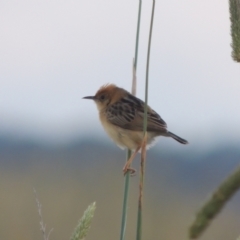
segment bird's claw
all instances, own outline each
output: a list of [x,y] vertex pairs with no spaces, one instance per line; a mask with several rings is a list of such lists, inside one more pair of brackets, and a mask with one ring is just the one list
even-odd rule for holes
[[135,176],[136,174],[135,175],[136,171],[136,170],[132,168],[126,167],[123,169],[124,176],[125,176],[127,172],[131,172],[130,173],[131,176]]

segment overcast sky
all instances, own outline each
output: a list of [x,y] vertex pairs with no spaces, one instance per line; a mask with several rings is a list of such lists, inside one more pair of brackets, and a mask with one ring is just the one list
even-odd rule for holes
[[[111,83],[130,90],[132,77],[132,64],[134,53],[138,0],[113,1],[50,0],[21,0],[0,1],[0,128],[2,132],[8,132],[48,139],[62,141],[80,137],[88,132],[95,130],[99,133],[103,133],[98,117],[96,106],[91,102],[81,98],[87,95],[93,95],[102,84]],[[240,66],[231,59],[231,45],[228,1],[210,0],[169,0],[156,2],[151,55],[149,93],[149,105],[161,115],[168,124],[169,130],[187,139],[194,144],[212,141],[222,141],[225,137],[234,141],[240,140]],[[138,83],[137,96],[144,99],[144,88],[147,44],[152,0],[143,1],[138,64]]]

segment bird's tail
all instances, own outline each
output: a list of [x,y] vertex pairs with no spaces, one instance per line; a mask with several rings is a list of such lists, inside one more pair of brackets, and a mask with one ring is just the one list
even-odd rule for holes
[[167,134],[167,136],[171,137],[177,141],[182,144],[188,144],[188,141],[184,139],[179,137],[179,136],[176,135],[171,132],[168,131]]

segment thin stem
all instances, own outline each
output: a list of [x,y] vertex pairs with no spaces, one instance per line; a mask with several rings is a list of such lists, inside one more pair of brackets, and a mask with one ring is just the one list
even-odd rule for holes
[[135,95],[136,95],[136,86],[137,78],[136,74],[137,68],[138,52],[139,40],[140,28],[141,12],[142,0],[139,0],[138,16],[137,27],[136,37],[135,48],[135,56],[133,60],[133,71],[132,88],[132,94]]
[[141,156],[140,173],[139,190],[138,207],[137,225],[137,235],[136,239],[139,240],[141,239],[142,233],[142,213],[143,197],[143,193],[144,175],[145,166],[146,152],[147,134],[147,132],[144,137],[143,143],[142,145]]
[[153,22],[154,16],[155,4],[155,0],[153,0],[152,12],[151,19],[150,28],[149,37],[148,48],[147,59],[146,74],[145,91],[145,100],[144,117],[144,126],[143,131],[144,129],[144,134],[146,133],[147,129],[147,113],[148,95],[148,91],[149,73],[150,56],[151,44],[152,34]]
[[141,12],[142,0],[139,0],[138,16],[137,29],[136,37],[135,50],[134,65],[135,70],[136,72],[137,68],[138,52],[139,38],[140,28]]
[[[124,240],[125,236],[126,229],[127,215],[127,208],[128,202],[129,188],[130,178],[130,174],[129,170],[126,174],[125,179],[124,196],[123,201],[122,216],[121,229],[120,236],[120,240]],[[126,160],[128,160],[131,156],[131,150],[128,150]]]
[[[129,170],[126,174],[125,179],[124,196],[123,201],[122,218],[121,225],[120,240],[124,240],[125,238],[126,229],[127,215],[127,210],[129,187],[130,178],[130,174]],[[140,26],[141,12],[141,8],[142,2],[143,1],[139,0],[138,14],[137,29],[136,37],[135,50],[135,56],[133,66],[133,70],[132,89],[132,94],[135,95],[136,95],[136,74],[137,66],[138,52],[139,38]],[[127,160],[126,158],[127,162],[131,155],[131,150],[128,149],[127,154]]]
[[147,112],[148,92],[149,72],[150,52],[151,46],[152,32],[154,15],[155,5],[155,0],[153,0],[152,11],[150,26],[149,38],[148,47],[147,59],[146,74],[145,93],[145,97],[144,116],[144,124],[143,128],[144,134],[144,138],[142,146],[141,159],[140,184],[139,182],[139,195],[138,208],[137,227],[137,231],[136,238],[137,240],[141,240],[142,236],[142,216],[143,196],[144,174],[145,168],[146,151],[147,137]]
[[45,225],[43,221],[42,210],[42,206],[37,196],[37,193],[35,189],[33,189],[35,195],[37,206],[38,213],[40,218],[40,229],[43,235],[43,239],[45,240],[49,240],[50,235],[53,230],[53,227],[48,233],[47,235],[46,223]]

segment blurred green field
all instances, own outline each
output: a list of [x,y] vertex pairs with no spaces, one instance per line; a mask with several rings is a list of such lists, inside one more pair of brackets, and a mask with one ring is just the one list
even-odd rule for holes
[[[35,144],[20,143],[6,144],[1,143],[0,154],[0,240],[7,240],[43,239],[40,229],[36,203],[33,187],[37,192],[38,198],[42,205],[43,218],[48,230],[54,228],[49,239],[69,239],[79,219],[89,204],[96,201],[97,208],[87,240],[101,239],[108,240],[119,239],[124,180],[121,170],[125,160],[125,153],[112,145],[88,140],[77,142],[69,146],[55,147],[46,147]],[[187,239],[188,228],[194,218],[195,213],[210,194],[220,183],[238,164],[240,157],[240,151],[226,147],[220,147],[200,155],[195,152],[189,154],[167,150],[163,152],[152,150],[148,153],[145,184],[143,226],[143,239],[149,240],[156,239]],[[239,193],[228,204],[222,213],[217,217],[201,239],[205,240],[209,239],[216,240],[236,239],[240,233],[240,222]],[[131,178],[127,235],[127,239],[135,239],[138,191],[138,175]],[[134,167],[138,169],[139,161],[135,160]]]

